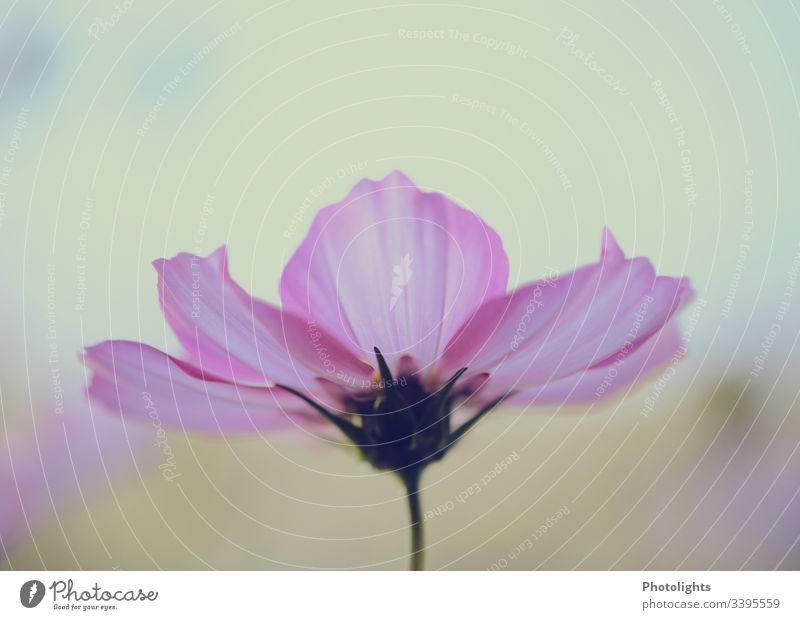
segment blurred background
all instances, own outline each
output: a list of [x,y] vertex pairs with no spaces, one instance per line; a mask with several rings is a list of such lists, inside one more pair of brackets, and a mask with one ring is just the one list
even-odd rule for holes
[[[800,267],[800,108],[796,83],[800,69],[800,10],[796,3],[726,0],[659,2],[426,2],[375,5],[364,0],[239,2],[125,0],[81,3],[0,0],[0,277],[3,292],[0,361],[0,566],[7,569],[311,569],[344,568],[405,569],[409,534],[404,496],[397,479],[320,442],[283,435],[212,441],[166,430],[176,478],[163,477],[164,456],[154,426],[118,420],[85,401],[86,374],[77,357],[85,346],[114,336],[178,351],[159,310],[152,260],[184,251],[205,254],[227,242],[232,273],[248,291],[276,303],[278,276],[318,209],[342,198],[355,181],[400,168],[422,187],[441,191],[477,213],[500,233],[510,259],[512,285],[597,260],[602,225],[609,225],[628,254],[650,256],[660,273],[690,276],[699,295],[682,317],[689,354],[625,394],[591,407],[497,410],[423,479],[430,569],[800,569],[800,407],[799,403]],[[499,466],[502,471],[463,502],[463,492]]]

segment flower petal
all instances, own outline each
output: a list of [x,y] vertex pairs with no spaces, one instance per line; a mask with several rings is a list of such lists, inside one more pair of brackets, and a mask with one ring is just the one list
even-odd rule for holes
[[559,277],[541,280],[524,286],[503,297],[486,302],[462,327],[447,347],[440,364],[443,376],[460,367],[469,366],[470,373],[490,372],[492,389],[503,391],[533,388],[585,370],[612,356],[630,343],[636,347],[663,327],[681,304],[692,294],[686,279],[657,276],[650,262],[644,258],[626,259],[610,232],[605,230],[600,262]]
[[203,375],[202,371],[147,345],[130,341],[116,340],[103,342],[87,349],[84,355],[85,364],[94,372],[89,392],[91,398],[112,410],[128,416],[186,430],[214,434],[242,433],[290,427],[299,421],[304,424],[322,422],[322,418],[310,412],[303,402],[288,392],[279,388],[253,387],[236,385]]
[[665,327],[638,346],[619,352],[611,358],[586,370],[540,386],[513,394],[506,402],[529,405],[577,404],[598,401],[642,379],[652,372],[666,365],[670,360],[677,359],[685,353],[681,332],[675,320],[671,320]]
[[313,318],[319,325],[336,334],[345,334],[366,359],[372,359],[373,347],[378,347],[394,369],[402,355],[410,355],[423,369],[437,358],[443,346],[483,300],[502,294],[507,286],[508,262],[499,237],[483,220],[440,194],[423,192],[401,173],[396,171],[379,181],[364,179],[358,183],[343,201],[322,209],[315,218],[305,239],[285,267],[280,286],[283,308],[300,316]]
[[[44,521],[62,518],[76,508],[84,508],[84,502],[106,491],[109,485],[121,483],[149,459],[152,452],[153,434],[145,429],[126,428],[108,415],[94,416],[86,405],[67,407],[63,413],[53,415],[51,406],[44,407],[34,404],[27,422],[10,433],[0,447],[0,563],[9,562],[8,555],[28,540],[35,539],[39,528]],[[137,457],[136,464],[130,457],[135,453]]]
[[370,381],[373,369],[339,341],[321,328],[248,295],[229,275],[226,250],[224,246],[205,258],[182,253],[169,260],[162,259],[154,262],[159,275],[159,294],[163,312],[169,324],[195,364],[218,376],[241,383],[280,383],[308,390],[318,375],[332,381],[350,384]]

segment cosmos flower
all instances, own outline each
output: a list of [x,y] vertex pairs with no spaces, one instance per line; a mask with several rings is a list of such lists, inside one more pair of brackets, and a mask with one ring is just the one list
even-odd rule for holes
[[503,401],[529,405],[590,401],[632,384],[638,377],[672,359],[682,344],[672,316],[692,295],[687,279],[658,276],[647,258],[626,258],[610,232],[604,231],[600,261],[570,273],[533,282],[507,292],[509,265],[500,237],[480,218],[439,193],[423,192],[398,171],[380,181],[361,180],[342,201],[319,211],[307,235],[285,267],[280,282],[281,308],[251,297],[229,275],[225,246],[205,258],[183,253],[168,260],[155,260],[161,308],[186,353],[179,359],[140,342],[110,340],[87,349],[83,358],[93,373],[89,396],[126,416],[145,417],[147,407],[156,407],[162,423],[213,435],[325,426],[339,431],[376,468],[396,472],[407,489],[412,527],[412,568],[421,568],[423,548],[419,487],[420,475],[427,465],[442,458],[480,418]]

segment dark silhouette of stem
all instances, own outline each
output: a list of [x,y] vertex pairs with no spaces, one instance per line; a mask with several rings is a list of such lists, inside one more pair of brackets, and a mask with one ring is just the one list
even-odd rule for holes
[[400,473],[402,479],[406,489],[408,503],[411,528],[411,545],[410,568],[415,571],[424,570],[424,536],[419,486],[420,479],[422,471],[421,468],[412,467]]

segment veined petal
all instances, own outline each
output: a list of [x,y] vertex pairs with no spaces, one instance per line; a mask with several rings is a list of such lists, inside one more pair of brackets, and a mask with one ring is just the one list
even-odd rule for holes
[[[671,320],[666,326],[638,346],[622,349],[611,358],[586,370],[534,388],[517,392],[507,399],[508,404],[541,405],[592,403],[609,396],[644,378],[656,370],[663,367],[672,360],[680,358],[684,352],[681,332],[675,321]],[[488,385],[487,393],[491,393],[491,385]]]
[[448,345],[440,363],[443,376],[459,367],[468,366],[471,373],[490,372],[492,389],[502,392],[531,389],[586,370],[610,357],[627,346],[639,346],[663,327],[681,304],[691,296],[691,289],[686,279],[657,276],[650,262],[643,258],[626,259],[610,232],[605,230],[600,262],[559,277],[531,283],[503,297],[488,301],[466,322]]
[[206,258],[182,253],[169,260],[162,259],[153,262],[159,275],[159,295],[165,317],[194,364],[215,375],[237,382],[263,384],[269,382],[280,383],[308,390],[317,376],[349,385],[370,381],[373,369],[370,365],[358,359],[351,350],[321,327],[250,296],[229,276],[226,250],[223,246]]
[[423,369],[438,357],[443,346],[482,301],[502,294],[507,286],[508,262],[499,237],[483,220],[440,194],[423,192],[401,173],[396,171],[379,181],[365,179],[359,182],[342,202],[324,208],[316,216],[304,241],[286,265],[281,280],[280,291],[283,307],[295,314],[313,319],[330,332],[344,335],[371,360],[373,347],[379,348],[393,369],[402,355],[410,355]]
[[83,360],[94,373],[89,389],[90,398],[110,409],[132,418],[158,420],[162,425],[217,435],[243,433],[292,427],[295,423],[312,424],[323,421],[297,397],[279,388],[241,386],[205,376],[201,370],[147,345],[129,341],[106,341],[86,349]]

